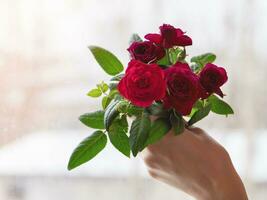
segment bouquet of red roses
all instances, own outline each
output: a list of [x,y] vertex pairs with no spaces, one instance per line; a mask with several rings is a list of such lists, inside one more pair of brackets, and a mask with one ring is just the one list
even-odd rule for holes
[[[188,61],[187,59],[186,46],[192,45],[192,39],[180,29],[166,24],[159,27],[160,33],[153,33],[145,35],[145,42],[137,34],[133,34],[128,50],[130,54],[131,59],[124,74],[122,72],[124,68],[122,63],[110,52],[100,47],[94,46],[89,47],[96,60],[106,73],[112,76],[109,83],[102,82],[96,85],[97,87],[88,92],[87,96],[94,97],[102,97],[102,109],[81,115],[79,119],[84,124],[89,127],[97,130],[79,144],[72,154],[69,161],[68,168],[70,170],[88,161],[98,154],[105,146],[108,138],[114,147],[126,156],[130,158],[131,151],[134,157],[147,146],[156,142],[172,129],[174,134],[178,135],[182,133],[185,127],[190,126],[207,116],[211,112],[222,115],[226,115],[233,114],[233,110],[227,103],[222,100],[224,95],[220,87],[228,80],[225,68],[213,64],[216,58],[215,54],[209,53],[193,57]],[[131,122],[130,127],[127,122]]]

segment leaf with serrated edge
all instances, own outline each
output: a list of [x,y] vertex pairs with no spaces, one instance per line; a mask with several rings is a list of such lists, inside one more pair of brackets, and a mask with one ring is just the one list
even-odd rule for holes
[[102,95],[102,91],[99,89],[98,88],[90,90],[87,94],[87,96],[94,97],[98,97]]
[[224,115],[234,114],[234,112],[230,105],[225,102],[217,97],[218,96],[212,95],[208,98],[208,100],[211,104],[211,111],[217,114]]
[[170,119],[175,136],[176,135],[180,134],[184,131],[185,125],[184,121],[182,116],[177,114],[178,113],[172,113],[170,117]]
[[76,147],[71,156],[69,160],[68,166],[68,170],[71,170],[87,162],[97,155],[99,152],[105,148],[107,141],[107,137],[103,132],[98,130],[99,131],[96,131],[90,136],[86,138]]
[[105,111],[104,118],[104,125],[107,131],[108,131],[110,126],[112,122],[119,114],[118,107],[121,101],[117,100],[113,100],[108,106]]
[[86,113],[80,116],[79,119],[82,123],[91,128],[100,129],[104,129],[104,111],[100,110],[98,111],[93,112],[89,113]]
[[145,143],[144,147],[148,146],[150,144],[156,143],[158,141],[171,129],[171,126],[169,122],[166,118],[159,118],[157,119],[151,123],[151,127],[149,131],[148,138]]
[[207,104],[206,106],[202,108],[195,112],[191,118],[190,119],[188,123],[189,127],[190,126],[194,124],[202,119],[208,115],[211,109],[211,104]]
[[103,48],[96,46],[89,46],[89,48],[95,58],[98,63],[106,73],[110,75],[114,75],[118,74],[123,71],[123,66],[122,64],[116,56],[107,50]]
[[149,133],[150,125],[150,119],[148,115],[148,114],[143,112],[143,114],[139,117],[136,118],[132,123],[130,131],[130,138],[129,136],[130,142],[130,146],[134,157],[135,156],[136,156],[140,150],[142,150],[143,147],[147,139]]
[[111,142],[116,149],[117,149],[126,156],[129,157],[130,157],[130,150],[129,139],[127,135],[128,127],[128,123],[125,115],[124,114],[121,118],[117,118],[114,120],[109,128],[108,135]]

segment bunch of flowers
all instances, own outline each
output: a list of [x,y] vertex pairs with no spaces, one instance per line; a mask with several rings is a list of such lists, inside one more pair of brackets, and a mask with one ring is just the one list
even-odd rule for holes
[[221,89],[228,79],[227,74],[225,69],[214,64],[216,57],[213,53],[208,53],[193,57],[188,62],[187,58],[186,47],[192,45],[192,39],[180,29],[164,23],[160,28],[159,33],[151,33],[144,36],[144,42],[136,33],[132,36],[128,50],[131,59],[128,64],[125,73],[122,72],[124,68],[121,62],[110,52],[100,47],[94,46],[89,47],[97,62],[107,74],[113,76],[108,84],[104,82],[99,83],[96,88],[92,89],[87,95],[91,97],[102,97],[102,109],[94,112],[84,114],[79,117],[80,121],[87,126],[97,130],[79,144],[72,154],[69,161],[68,168],[70,170],[88,161],[98,154],[106,145],[108,137],[114,147],[126,156],[130,157],[131,152],[134,157],[147,146],[156,142],[172,129],[174,134],[178,135],[182,133],[185,128],[192,125],[205,117],[211,112],[222,115],[226,115],[233,114],[233,110],[227,103],[222,100],[224,94]]

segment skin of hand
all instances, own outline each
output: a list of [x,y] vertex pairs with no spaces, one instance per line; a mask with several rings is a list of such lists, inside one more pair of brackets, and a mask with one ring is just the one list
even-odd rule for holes
[[248,198],[243,184],[232,163],[229,155],[225,148],[218,143],[201,129],[196,127],[192,127],[185,130],[181,135],[175,136],[173,132],[171,131],[156,143],[148,146],[141,154],[148,169],[149,174],[154,178],[169,185],[173,186],[185,192],[199,200],[247,200]]

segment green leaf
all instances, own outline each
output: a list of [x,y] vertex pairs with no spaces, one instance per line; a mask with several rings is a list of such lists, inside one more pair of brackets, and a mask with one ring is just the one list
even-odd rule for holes
[[114,90],[117,89],[118,83],[110,83],[108,87],[109,87],[110,90]]
[[68,170],[71,170],[87,162],[97,155],[99,152],[105,148],[107,141],[107,137],[103,132],[98,130],[99,131],[96,131],[90,136],[86,138],[76,147],[71,156],[69,160],[68,166]]
[[149,132],[150,128],[150,119],[148,114],[144,112],[143,112],[141,116],[136,118],[132,123],[130,131],[130,138],[129,136],[131,151],[132,149],[133,156],[136,156],[140,150],[142,150],[148,137]]
[[110,140],[114,147],[117,149],[126,156],[129,157],[130,157],[130,148],[129,139],[127,135],[128,127],[128,123],[125,115],[124,115],[120,118],[116,118],[111,125],[109,129],[108,134]]
[[230,105],[225,102],[217,97],[218,96],[212,95],[208,98],[208,100],[211,104],[211,111],[217,114],[224,115],[234,114],[234,112]]
[[127,114],[130,116],[140,116],[144,110],[143,108],[135,106],[136,105],[130,104],[129,104],[127,108]]
[[167,66],[171,64],[168,59],[168,58],[167,54],[157,62],[157,64],[163,66]]
[[191,65],[190,68],[191,68],[193,72],[198,73],[204,66],[198,63],[195,63]]
[[98,89],[102,91],[104,93],[109,89],[108,85],[102,81],[100,84],[97,84]]
[[191,65],[191,69],[196,73],[200,72],[207,63],[213,63],[215,61],[216,57],[216,55],[211,53],[207,53],[197,56],[191,58],[191,62],[193,62],[196,64]]
[[107,131],[108,131],[110,126],[113,121],[119,114],[118,107],[121,101],[115,100],[111,102],[106,109],[104,115],[104,125]]
[[123,78],[125,74],[119,74],[115,76],[110,79],[110,81],[119,81]]
[[132,44],[134,42],[142,42],[143,41],[139,35],[135,33],[133,34],[132,35],[130,39],[130,42],[128,43]]
[[89,48],[95,58],[98,63],[107,74],[111,75],[115,75],[123,71],[123,66],[122,64],[117,57],[107,50],[103,48],[96,46],[89,46]]
[[105,109],[106,109],[109,104],[112,100],[109,96],[104,96],[102,99],[102,108]]
[[175,134],[175,135],[179,135],[180,134],[184,131],[185,127],[185,124],[182,116],[177,114],[175,111],[175,113],[173,112],[170,116],[170,121],[172,125],[173,130]]
[[80,116],[79,119],[82,123],[91,128],[100,129],[104,129],[104,111],[100,110],[98,111],[97,111],[90,113],[86,113]]
[[168,50],[169,54],[170,60],[172,64],[175,64],[178,60],[181,61],[185,59],[186,54],[184,50],[179,48],[171,48],[170,50],[169,48],[169,52]]
[[163,105],[160,103],[154,102],[156,103],[154,103],[150,106],[147,108],[145,109],[152,115],[163,117],[168,117],[169,115],[169,111],[163,108]]
[[208,63],[213,63],[215,61],[216,57],[216,55],[212,53],[207,53],[197,56],[191,58],[191,62],[200,63],[198,64],[204,65]]
[[198,99],[200,100],[196,101],[196,102],[193,107],[190,114],[189,113],[188,117],[192,117],[195,112],[202,108],[203,108],[203,100]]
[[199,121],[208,115],[211,109],[211,104],[209,103],[202,108],[196,111],[190,119],[188,123],[189,127],[190,126]]
[[150,144],[156,143],[158,141],[171,129],[171,126],[168,120],[169,119],[163,118],[159,118],[152,122],[150,130],[149,129],[148,139],[147,139],[145,144],[144,147],[148,146]]
[[102,95],[102,91],[98,88],[90,90],[87,94],[87,96],[94,97],[98,97]]

